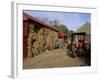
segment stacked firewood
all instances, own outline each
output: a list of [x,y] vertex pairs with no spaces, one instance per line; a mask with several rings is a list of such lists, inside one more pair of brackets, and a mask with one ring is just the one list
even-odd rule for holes
[[39,29],[38,32],[35,32],[34,28],[33,30],[32,28],[29,32],[28,43],[28,53],[29,57],[34,57],[34,56],[44,52],[44,51],[51,50],[55,48],[55,42],[58,37],[57,34],[58,33],[50,29],[43,27]]

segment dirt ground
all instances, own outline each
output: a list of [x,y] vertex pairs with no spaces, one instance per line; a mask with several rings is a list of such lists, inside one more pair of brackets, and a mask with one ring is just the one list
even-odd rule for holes
[[79,65],[84,64],[84,60],[81,59],[77,57],[73,58],[68,56],[67,52],[63,49],[54,49],[54,50],[43,53],[40,54],[32,58],[28,58],[23,60],[23,68],[25,69],[29,69],[44,68],[50,68],[65,67],[70,67],[81,66]]

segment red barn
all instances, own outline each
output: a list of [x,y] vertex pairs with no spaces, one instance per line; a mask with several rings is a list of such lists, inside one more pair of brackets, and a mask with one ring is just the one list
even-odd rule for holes
[[[49,26],[51,25],[49,25],[43,21],[36,18],[25,13],[23,13],[23,58],[28,58],[26,57],[31,56],[31,47],[33,47],[35,44],[35,48],[37,46],[41,48],[45,45],[46,46],[50,48],[50,49],[54,49],[55,47],[55,43],[56,39],[61,38],[59,39],[64,39],[64,33],[58,31],[58,30],[51,27]],[[39,41],[35,43],[34,44],[33,46],[33,42],[32,44],[33,40],[31,40],[31,36],[32,38],[35,33],[37,35],[35,36],[39,38],[36,38],[36,41]],[[34,34],[32,33],[31,35],[30,32],[30,27],[32,31],[33,30]]]

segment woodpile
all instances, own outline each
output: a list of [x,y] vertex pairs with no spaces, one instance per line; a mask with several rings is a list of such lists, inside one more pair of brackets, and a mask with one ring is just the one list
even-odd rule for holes
[[[34,57],[34,56],[44,52],[44,51],[49,50],[53,50],[55,47],[55,43],[58,38],[57,32],[53,30],[47,28],[43,26],[42,25],[40,29],[39,27],[39,29],[36,33],[35,29],[36,28],[38,27],[36,26],[34,26],[35,28],[30,28],[28,40],[28,56],[30,57]],[[33,25],[32,23],[31,26]]]
[[60,44],[62,44],[59,46],[63,47],[64,38],[59,38],[58,33],[59,31],[53,27],[49,27],[51,26],[49,25],[43,21],[40,20],[36,18],[25,13],[23,15],[23,56],[26,56],[23,58],[32,57],[39,54],[44,52],[48,50],[52,50],[55,49],[56,46],[55,46],[57,42],[58,39],[59,43]]

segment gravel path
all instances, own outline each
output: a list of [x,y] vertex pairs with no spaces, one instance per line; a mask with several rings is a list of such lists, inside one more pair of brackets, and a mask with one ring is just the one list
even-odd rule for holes
[[78,57],[74,58],[69,57],[67,54],[67,51],[66,53],[64,49],[54,49],[54,50],[44,53],[43,53],[32,58],[30,58],[24,59],[23,64],[23,68],[26,69],[32,69],[36,68],[34,69],[39,68],[49,68],[64,67],[70,67],[81,66],[79,65],[84,64],[84,61],[79,59]]

